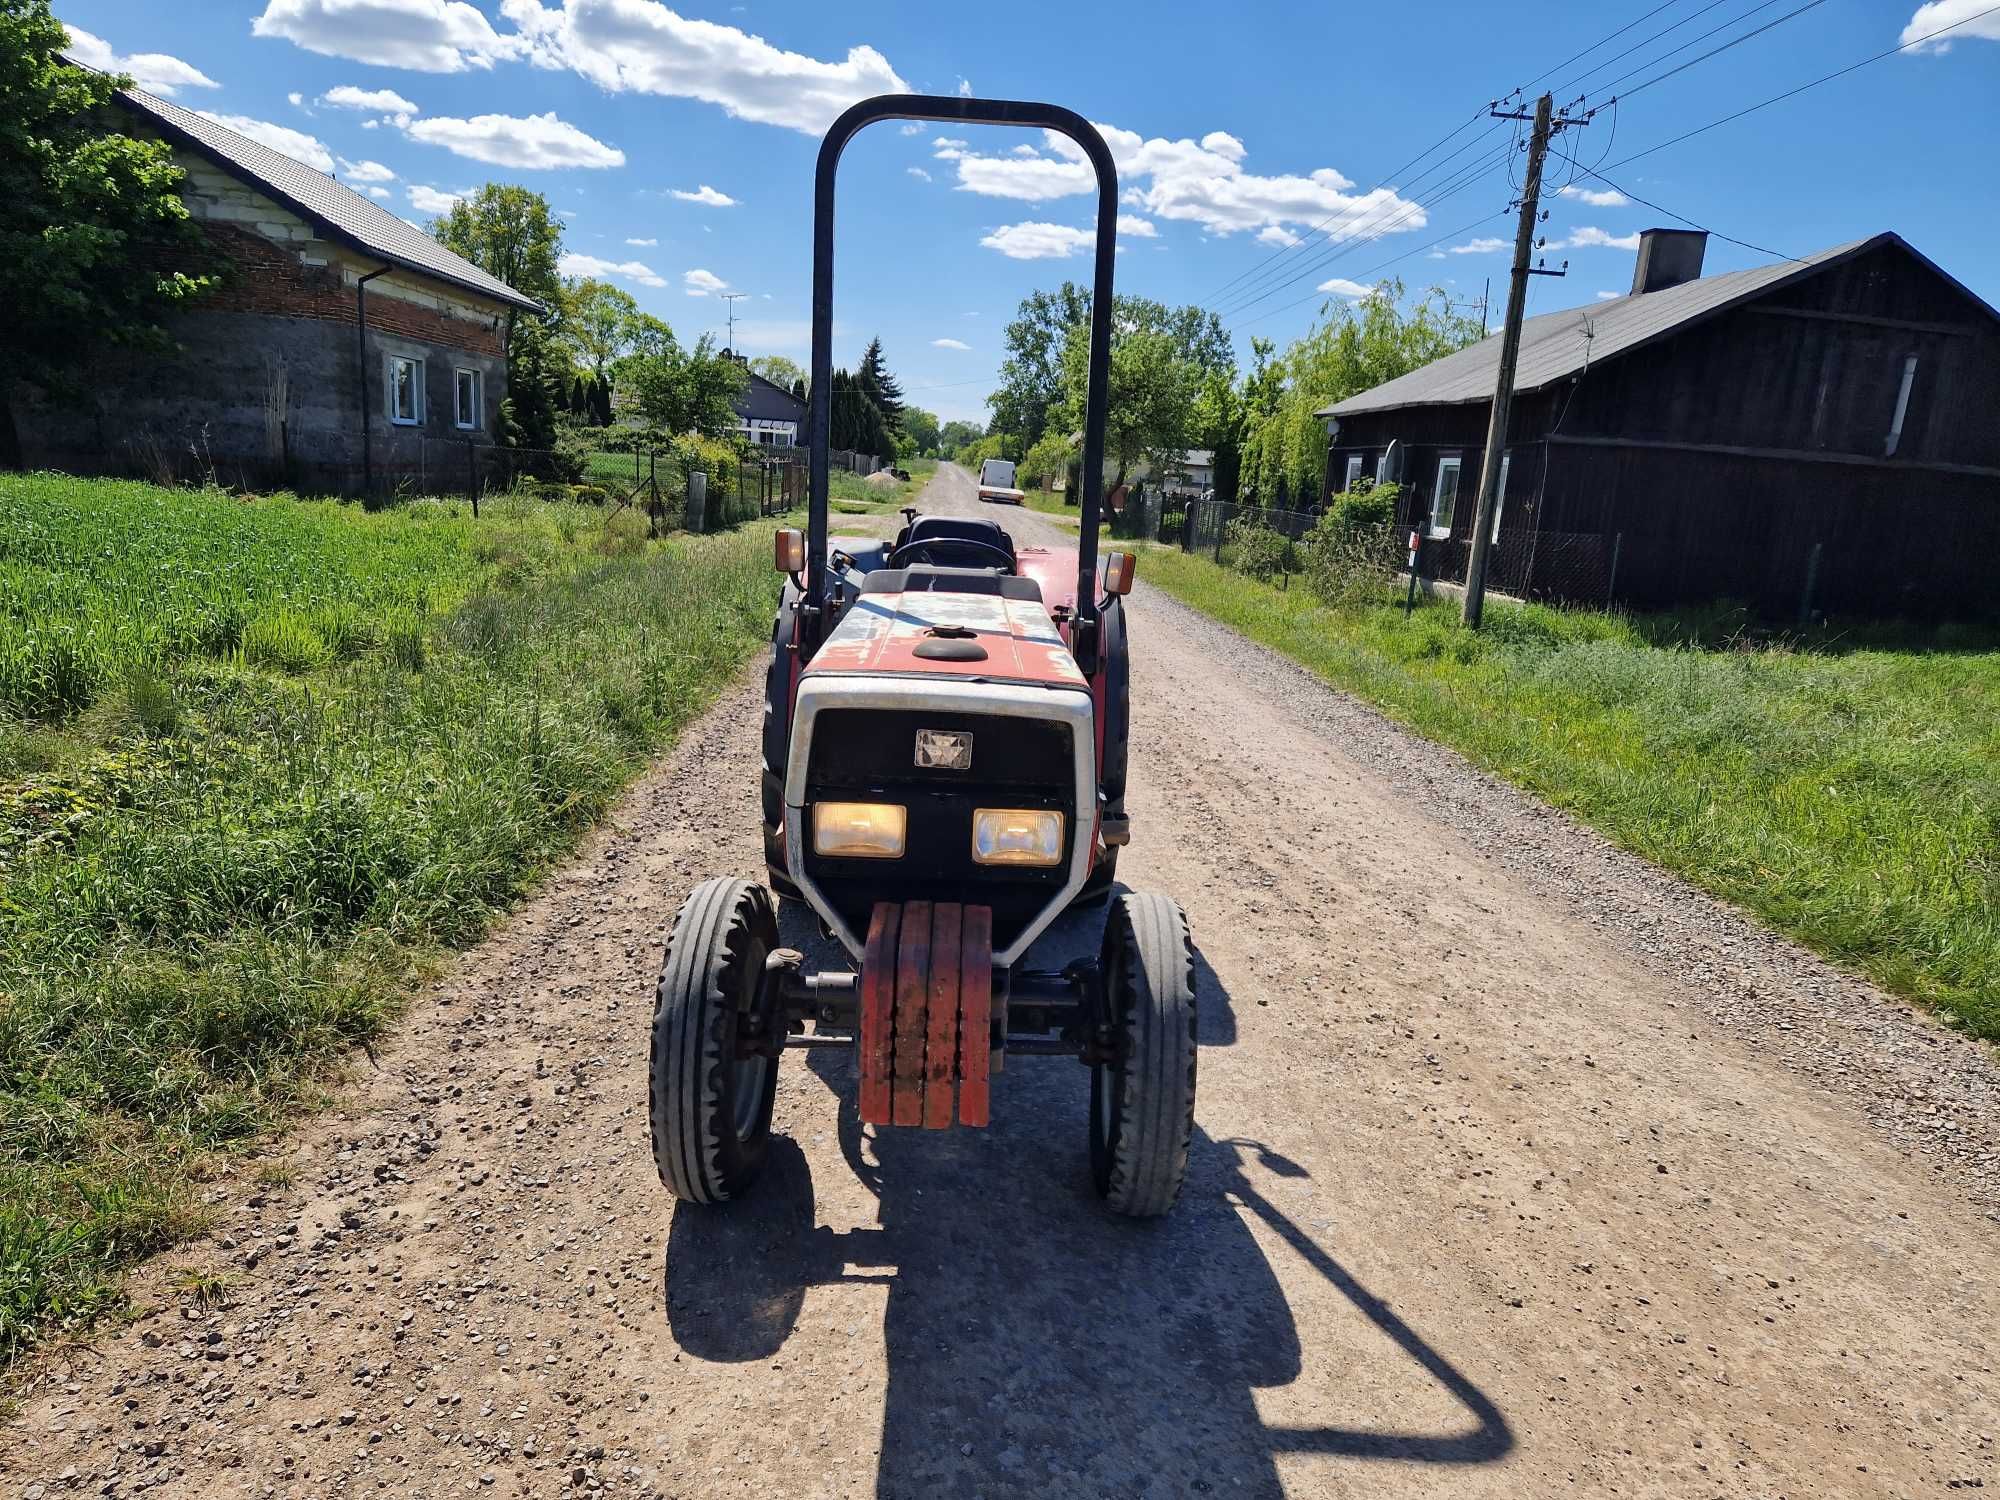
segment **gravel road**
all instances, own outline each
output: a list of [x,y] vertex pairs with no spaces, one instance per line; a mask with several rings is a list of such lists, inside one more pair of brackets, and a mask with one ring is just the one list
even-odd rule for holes
[[[1997,1485],[2000,1074],[1989,1056],[1377,717],[1269,654],[1143,587],[1134,597],[1134,840],[1120,873],[1186,904],[1200,952],[1201,1088],[1190,1176],[1180,1208],[1155,1224],[1111,1221],[1089,1191],[1081,1067],[1023,1058],[997,1080],[990,1131],[864,1132],[845,1055],[786,1059],[770,1178],[726,1212],[674,1209],[651,1166],[642,1089],[651,988],[664,929],[686,890],[711,873],[757,874],[757,681],[748,671],[567,867],[433,991],[281,1156],[290,1183],[219,1182],[215,1234],[141,1273],[132,1326],[25,1362],[0,1457],[6,1494],[677,1496],[1915,1496]],[[1096,946],[1099,915],[1061,921],[1034,955],[1049,967]],[[203,1311],[174,1289],[186,1266],[229,1275],[232,1304]],[[926,504],[975,511],[967,475],[942,467]],[[1032,513],[1005,513],[1023,539],[1073,531]]]

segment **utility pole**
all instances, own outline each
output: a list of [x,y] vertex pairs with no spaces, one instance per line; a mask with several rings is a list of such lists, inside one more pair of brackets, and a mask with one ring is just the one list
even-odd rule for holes
[[735,349],[734,330],[734,301],[746,298],[751,294],[738,292],[719,294],[728,303],[729,349],[732,354],[740,353]]
[[[1553,116],[1552,96],[1544,93],[1535,106],[1497,374],[1484,453],[1461,618],[1467,627],[1477,629],[1482,620],[1490,535],[1508,429],[1529,275],[1563,275],[1566,271],[1531,266],[1544,161],[1552,135],[1566,127],[1588,120]],[[1496,118],[1526,120],[1525,113],[1490,111]]]

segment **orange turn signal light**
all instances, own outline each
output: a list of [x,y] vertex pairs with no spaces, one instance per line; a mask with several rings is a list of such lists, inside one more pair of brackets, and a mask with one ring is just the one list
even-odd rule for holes
[[1123,596],[1129,594],[1132,588],[1136,572],[1136,556],[1130,552],[1115,551],[1107,554],[1105,564],[1104,589],[1108,596]]
[[804,570],[806,559],[806,540],[802,531],[794,528],[781,528],[775,532],[774,545],[774,566],[777,571],[789,575],[796,575]]

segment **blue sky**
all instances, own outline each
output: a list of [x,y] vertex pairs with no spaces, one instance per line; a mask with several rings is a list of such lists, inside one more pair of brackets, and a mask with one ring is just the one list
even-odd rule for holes
[[[737,291],[738,347],[806,360],[812,172],[819,130],[847,101],[893,89],[1049,99],[1107,126],[1122,175],[1119,289],[1221,310],[1247,358],[1249,336],[1296,337],[1323,303],[1387,274],[1473,300],[1492,276],[1497,319],[1512,232],[1503,127],[1474,116],[1517,85],[1600,106],[1591,123],[1559,141],[1619,187],[1555,164],[1544,257],[1570,274],[1532,282],[1531,313],[1627,290],[1637,229],[1680,222],[1617,189],[1749,244],[1794,255],[1893,228],[1987,300],[2000,304],[2000,7],[1995,0],[1822,0],[1783,20],[1806,0],[1646,0],[1508,8],[1454,1],[1226,10],[1168,0],[1141,5],[662,4],[648,0],[57,0],[84,60],[124,67],[152,87],[318,165],[416,221],[484,180],[523,181],[564,213],[571,268],[620,283],[685,339],[727,327],[721,290]],[[1036,132],[884,126],[857,139],[842,165],[836,290],[837,363],[878,333],[911,398],[947,417],[982,418],[1011,310],[1033,288],[1088,275],[1088,176]],[[1664,150],[1638,155],[1692,128],[1945,26],[1945,35]],[[1731,270],[1772,257],[1711,239],[1706,268]],[[1774,28],[1645,88],[1650,78],[1775,20]],[[1404,165],[1459,125],[1467,127],[1406,171]]]

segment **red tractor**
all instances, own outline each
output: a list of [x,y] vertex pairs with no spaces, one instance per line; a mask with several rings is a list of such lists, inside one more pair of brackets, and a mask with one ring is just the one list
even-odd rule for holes
[[[650,1057],[650,1128],[660,1179],[680,1200],[708,1205],[741,1196],[765,1160],[781,1053],[814,1045],[858,1048],[861,1120],[876,1126],[986,1126],[991,1078],[1010,1056],[1070,1055],[1091,1067],[1090,1150],[1096,1188],[1116,1212],[1148,1217],[1172,1206],[1185,1173],[1194,1105],[1196,1005],[1188,924],[1178,905],[1161,895],[1113,891],[1117,857],[1130,832],[1124,810],[1129,688],[1123,597],[1132,586],[1133,556],[1098,553],[1117,195],[1116,171],[1098,130],[1071,110],[1020,102],[900,95],[862,101],[839,118],[823,140],[816,173],[809,532],[779,531],[776,564],[789,577],[776,619],[765,703],[763,809],[771,890],[808,905],[853,961],[852,970],[809,972],[801,952],[780,945],[772,891],[735,878],[698,885],[677,916],[659,983]],[[834,178],[844,145],[863,125],[890,119],[1021,125],[1060,131],[1094,164],[1099,192],[1079,540],[1075,550],[1018,545],[996,522],[910,512],[893,544],[828,539]],[[1070,906],[1109,899],[1100,956],[1048,972],[1024,965],[1032,942]]]

